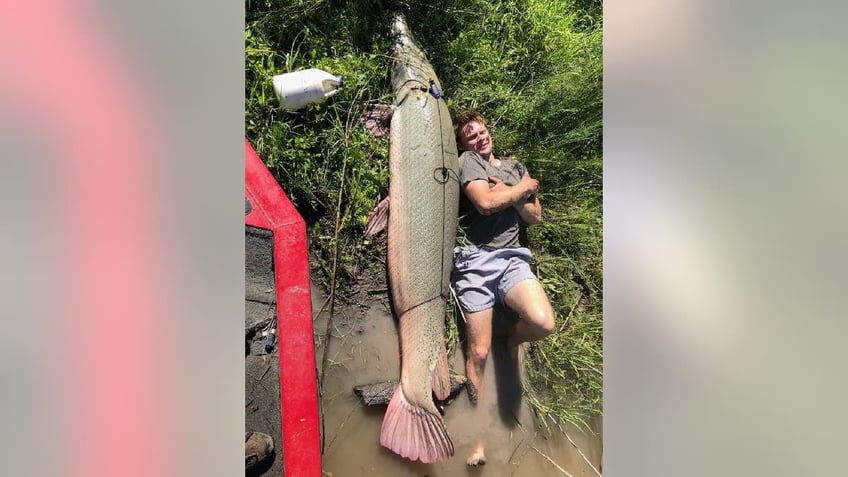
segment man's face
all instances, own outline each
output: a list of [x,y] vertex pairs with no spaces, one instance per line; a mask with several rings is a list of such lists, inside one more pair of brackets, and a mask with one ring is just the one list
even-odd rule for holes
[[461,127],[461,136],[463,149],[473,151],[488,159],[492,152],[492,141],[486,126],[477,121],[472,121]]

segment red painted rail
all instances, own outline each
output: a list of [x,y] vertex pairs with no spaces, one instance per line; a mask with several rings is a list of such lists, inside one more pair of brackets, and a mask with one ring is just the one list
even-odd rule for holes
[[254,208],[245,216],[245,224],[272,231],[277,302],[277,316],[280,374],[282,441],[285,475],[296,477],[321,477],[321,467],[319,419],[311,301],[305,222],[246,138],[245,143],[245,193]]

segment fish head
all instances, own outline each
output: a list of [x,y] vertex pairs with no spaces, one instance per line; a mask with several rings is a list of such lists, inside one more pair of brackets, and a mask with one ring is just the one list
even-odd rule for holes
[[425,56],[422,49],[413,35],[409,27],[403,14],[397,13],[393,18],[391,29],[391,36],[393,41],[396,54],[410,54],[416,56]]
[[442,89],[424,50],[414,37],[402,13],[397,13],[393,18],[391,29],[393,48],[392,84],[397,93],[402,86],[408,86],[418,91],[429,92],[438,100],[442,94]]

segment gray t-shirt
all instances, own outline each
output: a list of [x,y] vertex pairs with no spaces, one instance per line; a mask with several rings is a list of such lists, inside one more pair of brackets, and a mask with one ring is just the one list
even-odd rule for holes
[[[504,210],[487,216],[480,214],[463,193],[461,202],[460,219],[460,225],[466,233],[466,237],[470,243],[479,247],[500,248],[511,248],[520,247],[519,236],[519,225],[520,217],[515,207],[510,207]],[[488,180],[489,176],[495,177],[503,181],[507,185],[512,186],[518,184],[526,171],[525,165],[511,158],[497,157],[500,161],[500,167],[495,167],[474,151],[464,151],[459,159],[460,169],[460,183],[464,193],[465,185],[474,180]],[[494,183],[489,182],[489,187],[493,187]]]

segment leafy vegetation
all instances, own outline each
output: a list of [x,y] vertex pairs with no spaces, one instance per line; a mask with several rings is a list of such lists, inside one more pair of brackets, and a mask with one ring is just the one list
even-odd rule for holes
[[[526,238],[537,259],[539,275],[558,313],[556,333],[533,346],[528,356],[528,397],[540,414],[582,425],[601,412],[602,364],[602,11],[600,0],[437,0],[432,2],[297,0],[246,1],[245,57],[246,99],[245,133],[307,221],[313,260],[329,284],[334,246],[338,246],[337,289],[345,289],[364,264],[377,262],[384,251],[362,240],[362,230],[368,213],[388,191],[388,139],[374,138],[357,121],[368,102],[391,102],[389,24],[392,13],[402,8],[418,40],[424,46],[444,87],[452,113],[474,108],[488,118],[498,154],[516,155],[541,182],[545,222],[526,229]],[[273,75],[313,67],[344,76],[346,87],[328,102],[291,113],[280,108],[270,83]]]

